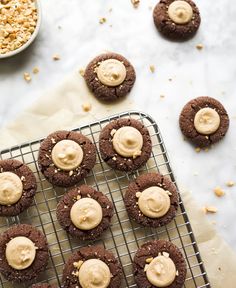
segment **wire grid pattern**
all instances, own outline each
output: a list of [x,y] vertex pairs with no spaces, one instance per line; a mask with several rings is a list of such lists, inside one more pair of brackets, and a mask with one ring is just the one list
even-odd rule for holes
[[[37,181],[37,192],[34,198],[34,203],[25,211],[18,216],[14,217],[4,217],[0,218],[0,233],[4,231],[10,226],[14,224],[23,223],[32,224],[43,232],[49,241],[50,257],[49,264],[46,271],[37,280],[37,282],[46,282],[61,285],[61,278],[64,265],[71,253],[84,246],[100,244],[114,253],[122,265],[123,269],[122,283],[121,288],[130,287],[134,288],[137,287],[134,281],[132,270],[132,260],[136,251],[141,245],[147,241],[155,239],[166,239],[177,245],[183,254],[187,264],[187,277],[183,287],[187,288],[198,287],[196,288],[211,287],[203,264],[191,226],[180,196],[179,210],[176,217],[169,225],[155,229],[142,227],[129,219],[123,201],[123,197],[129,183],[134,180],[137,176],[144,173],[157,171],[169,177],[175,184],[175,179],[170,166],[169,161],[164,143],[157,125],[151,117],[144,113],[136,111],[131,111],[116,115],[77,129],[75,129],[91,139],[95,143],[97,150],[97,160],[95,166],[88,176],[80,183],[90,185],[107,195],[112,201],[114,205],[114,214],[111,227],[102,236],[99,240],[92,242],[82,242],[77,239],[71,238],[60,226],[56,218],[56,205],[67,189],[55,187],[49,183],[40,172],[37,164],[38,150],[42,140],[24,144],[0,152],[0,159],[6,159],[11,158],[20,160],[29,166],[35,174]],[[153,148],[151,157],[147,164],[136,172],[128,173],[113,170],[107,164],[102,161],[98,148],[99,134],[106,124],[115,119],[124,117],[129,117],[141,121],[148,129],[151,136]],[[7,281],[0,276],[0,287],[4,288],[19,287],[29,287],[29,285],[23,284],[16,285]]]

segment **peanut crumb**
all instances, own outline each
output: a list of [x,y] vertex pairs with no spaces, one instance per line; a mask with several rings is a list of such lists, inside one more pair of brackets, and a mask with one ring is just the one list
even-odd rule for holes
[[83,78],[85,74],[85,70],[84,69],[80,69],[79,72],[79,73]]
[[226,185],[229,187],[232,187],[236,184],[232,181],[228,181],[227,183],[226,181]]
[[77,270],[78,271],[73,271],[72,274],[74,276],[79,277],[79,271]]
[[103,17],[99,19],[99,23],[102,24],[103,24],[107,21],[106,18]]
[[146,272],[148,268],[148,264],[146,264],[144,268],[144,272]]
[[146,259],[146,263],[151,263],[153,259],[153,257],[148,258]]
[[59,54],[54,54],[53,57],[52,57],[54,61],[57,61],[61,59]]
[[140,4],[140,0],[131,0],[131,2],[134,8],[138,8],[139,4]]
[[136,192],[136,194],[135,194],[138,199],[140,197],[142,193],[140,192]]
[[84,103],[82,106],[84,112],[89,112],[90,111],[92,107],[90,103]]
[[118,159],[114,156],[113,155],[112,160],[116,161]]
[[221,197],[225,195],[225,193],[220,187],[216,187],[215,189],[214,187],[214,192],[217,197]]
[[155,71],[155,66],[154,65],[150,65],[149,67],[151,72],[154,73]]
[[31,81],[31,77],[29,73],[27,72],[25,72],[24,75],[24,79],[26,82],[30,82]]
[[176,274],[176,276],[179,276],[179,273],[177,269]]
[[71,171],[73,170],[69,171],[69,176],[72,176],[73,175],[73,171]]
[[215,213],[219,210],[215,207],[213,206],[208,206],[204,207],[204,212],[207,213]]
[[167,258],[169,258],[169,253],[165,252],[163,252],[163,256]]
[[34,67],[32,71],[33,71],[34,75],[35,74],[39,73],[39,68],[38,67]]
[[20,176],[22,177],[20,178],[22,182],[25,181],[25,177],[24,176]]
[[75,268],[79,270],[79,269],[83,263],[83,261],[81,260],[77,261],[79,262],[74,262],[73,265]]
[[54,138],[51,138],[51,140],[52,144],[56,144],[56,142]]
[[81,199],[81,195],[77,195],[76,199],[79,200]]
[[117,130],[116,129],[112,129],[110,133],[111,136],[115,136],[113,135],[115,134]]
[[200,44],[200,43],[196,45],[196,47],[198,50],[202,50],[204,48],[203,44]]
[[201,149],[200,147],[196,147],[195,150],[196,153],[198,153],[202,150]]

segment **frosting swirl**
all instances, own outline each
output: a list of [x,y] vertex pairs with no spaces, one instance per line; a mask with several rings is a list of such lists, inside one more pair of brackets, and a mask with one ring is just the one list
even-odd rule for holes
[[33,262],[35,258],[36,254],[36,249],[37,249],[35,245],[29,238],[22,236],[18,236],[9,241],[6,246],[6,258],[9,265],[13,268],[17,270],[22,270],[28,268]]
[[83,151],[80,145],[74,141],[72,140],[61,140],[53,147],[52,152],[52,158],[54,165],[63,170],[68,171],[72,170],[78,167],[81,163],[83,159]]
[[117,86],[124,82],[126,75],[127,74],[125,65],[120,61],[116,59],[109,59],[102,61],[100,65],[96,68],[96,72],[99,80],[100,80],[100,82],[107,86]]
[[173,283],[175,279],[176,275],[176,268],[174,263],[169,257],[163,256],[161,255],[154,258],[148,266],[146,272],[147,279],[148,279],[151,284],[157,287],[166,287]]
[[98,259],[89,259],[84,262],[81,266],[79,270],[79,281],[82,288],[106,288],[110,285],[111,275],[110,270],[107,264],[102,261]]
[[217,131],[220,125],[220,117],[216,110],[215,110],[211,108],[207,107],[199,110],[196,114],[194,118],[194,126],[197,131],[201,134],[205,135],[209,135],[212,134]]
[[140,196],[138,200],[138,205],[142,213],[146,216],[152,218],[158,218],[164,216],[168,211],[170,207],[170,198],[167,191],[157,186],[152,186],[142,191]]
[[140,155],[141,155],[141,150],[143,146],[143,138],[141,133],[135,128],[131,126],[126,126],[119,128],[115,133],[113,137],[113,146],[116,152],[120,155],[124,157],[131,157],[135,158]]
[[95,200],[91,198],[85,197],[87,198],[82,198],[75,202],[72,207],[70,213],[70,217],[73,224],[78,228],[82,230],[90,230],[98,226],[102,220],[103,214],[101,205]]
[[193,14],[193,10],[191,6],[188,2],[184,1],[182,1],[176,0],[178,1],[174,1],[169,5],[168,10],[168,14],[172,21],[176,23],[177,24],[185,24],[191,21]]
[[22,196],[23,190],[23,185],[21,180],[15,173],[9,172],[4,172],[0,173],[0,204],[3,205],[10,205],[14,204],[19,201],[19,200]]

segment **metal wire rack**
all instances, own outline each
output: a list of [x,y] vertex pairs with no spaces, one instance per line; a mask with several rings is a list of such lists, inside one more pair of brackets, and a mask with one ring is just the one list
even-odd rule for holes
[[[38,150],[42,139],[10,148],[0,152],[0,159],[6,159],[11,158],[20,160],[29,166],[35,174],[37,181],[37,192],[31,207],[18,216],[14,217],[4,217],[0,218],[0,233],[4,231],[13,224],[24,223],[32,224],[43,232],[48,239],[50,252],[50,260],[46,271],[37,280],[37,282],[46,282],[61,285],[61,278],[64,265],[71,253],[84,246],[91,244],[101,244],[116,255],[123,268],[123,276],[121,288],[133,288],[137,287],[134,281],[132,270],[132,260],[136,251],[144,242],[154,239],[165,239],[170,241],[179,247],[185,258],[187,265],[187,277],[183,287],[188,288],[196,288],[211,287],[205,270],[189,220],[180,196],[179,210],[176,217],[171,223],[166,226],[155,229],[142,227],[130,220],[126,212],[123,201],[123,197],[129,183],[142,173],[157,171],[169,177],[175,184],[175,179],[171,169],[166,149],[158,127],[155,121],[148,115],[142,112],[136,111],[131,111],[115,115],[79,128],[74,130],[79,131],[90,138],[95,144],[97,148],[97,160],[95,166],[89,175],[80,184],[84,183],[91,186],[107,195],[113,201],[115,212],[110,229],[98,240],[94,242],[84,242],[71,238],[60,226],[56,218],[56,205],[67,189],[51,186],[40,172],[37,163]],[[102,161],[98,148],[99,133],[106,124],[115,119],[124,117],[128,117],[142,121],[149,131],[152,139],[153,148],[151,157],[147,164],[136,172],[130,173],[126,173],[113,170]],[[21,287],[29,287],[24,284],[18,285],[8,282],[0,276],[0,287],[4,288]]]

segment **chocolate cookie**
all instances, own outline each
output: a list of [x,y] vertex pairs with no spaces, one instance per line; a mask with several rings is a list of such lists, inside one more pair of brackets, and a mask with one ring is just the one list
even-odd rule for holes
[[121,118],[111,122],[103,128],[100,134],[99,141],[99,147],[101,156],[106,163],[114,169],[125,171],[133,171],[144,165],[147,162],[151,155],[152,147],[151,138],[147,128],[139,121],[134,119],[126,118]]
[[80,288],[102,286],[98,284],[103,284],[103,287],[114,288],[119,288],[121,283],[121,275],[122,271],[119,263],[111,252],[106,250],[101,246],[87,246],[89,247],[84,247],[72,254],[68,261],[66,263],[64,267],[62,280],[64,288]]
[[178,207],[178,201],[179,199],[177,190],[175,185],[169,178],[158,173],[148,173],[140,176],[136,178],[134,182],[130,183],[126,192],[124,199],[125,205],[128,213],[131,218],[138,223],[144,226],[151,227],[157,227],[162,226],[167,224],[175,217]]
[[176,288],[181,288],[184,284],[187,270],[185,261],[183,256],[177,246],[170,242],[165,240],[156,240],[147,242],[141,246],[136,253],[134,258],[133,265],[134,276],[138,287],[142,288],[146,287],[153,288],[157,287]]
[[163,36],[172,40],[176,40],[181,41],[189,39],[195,35],[200,25],[201,21],[199,10],[194,2],[190,0],[178,1],[180,0],[161,0],[154,9],[153,14],[154,22],[156,27]]
[[98,56],[91,61],[86,68],[84,77],[87,84],[89,88],[99,100],[106,101],[113,101],[121,98],[127,95],[133,87],[136,77],[135,71],[133,67],[129,61],[121,55],[114,53],[106,53]]
[[71,190],[67,193],[63,197],[58,204],[57,209],[57,218],[62,227],[72,236],[78,238],[82,240],[93,240],[99,237],[105,230],[109,228],[111,219],[113,215],[113,205],[111,201],[102,193],[97,191],[91,187],[86,185],[81,186]]
[[36,183],[36,179],[33,173],[28,166],[17,160],[11,159],[6,160],[0,160],[0,216],[14,216],[19,214],[30,206],[33,201],[34,196],[36,192],[37,187]]
[[96,149],[94,144],[86,137],[79,132],[71,131],[58,131],[49,135],[41,144],[39,151],[38,161],[39,167],[41,171],[50,183],[59,186],[63,187],[67,187],[72,186],[76,184],[82,179],[86,177],[95,164],[96,158]]
[[56,288],[56,285],[52,285],[45,283],[40,283],[32,285],[32,287],[30,288]]
[[13,226],[0,235],[0,271],[7,280],[20,283],[29,281],[38,277],[40,273],[45,270],[48,262],[49,256],[48,246],[46,238],[39,230],[34,227],[30,225],[22,224]]
[[229,127],[229,118],[227,113],[225,109],[221,103],[215,99],[210,97],[198,97],[188,102],[184,107],[180,115],[179,120],[180,129],[186,138],[199,147],[206,147],[219,141],[224,137]]

